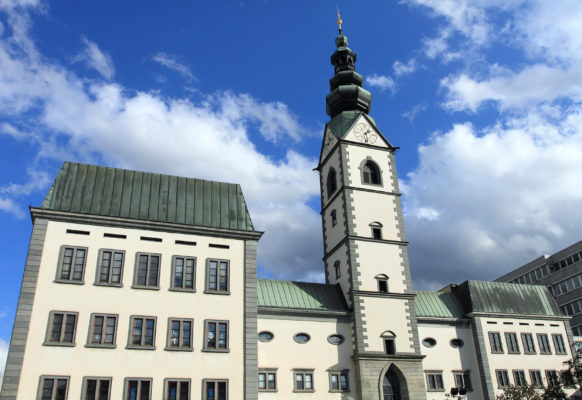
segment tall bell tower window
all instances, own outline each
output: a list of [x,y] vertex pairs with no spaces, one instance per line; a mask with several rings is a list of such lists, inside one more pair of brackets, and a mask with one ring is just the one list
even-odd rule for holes
[[388,293],[388,276],[384,274],[380,274],[375,277],[378,283],[378,291],[381,293]]
[[327,178],[327,185],[326,183],[327,189],[327,193],[329,199],[333,193],[337,190],[337,184],[336,173],[335,169],[331,168],[330,169]]
[[378,166],[372,161],[368,159],[362,167],[362,179],[363,183],[368,184],[381,185],[380,171]]
[[334,265],[335,275],[336,279],[339,279],[341,275],[340,268],[340,261],[338,260],[339,261],[335,261]]
[[379,222],[373,222],[369,225],[371,228],[372,237],[375,239],[377,239],[381,240],[382,238],[382,224]]
[[395,339],[396,335],[391,331],[385,331],[385,332],[381,334],[381,336],[384,342],[385,353],[389,355],[393,355],[396,354],[395,347]]
[[331,211],[331,219],[332,227],[336,225],[337,223],[337,214],[335,209]]

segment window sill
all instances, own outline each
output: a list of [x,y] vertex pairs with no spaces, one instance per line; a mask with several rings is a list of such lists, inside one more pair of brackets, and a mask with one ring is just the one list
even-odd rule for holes
[[445,392],[444,388],[442,389],[428,389],[427,392]]
[[56,283],[63,284],[84,285],[84,280],[82,281],[70,280],[66,280],[56,279],[52,282]]
[[550,352],[540,352],[540,355],[552,355],[552,353]]
[[205,348],[201,351],[205,352],[214,353],[228,353],[231,351],[228,349],[217,349]]
[[491,351],[491,354],[504,354],[504,352],[502,351]]
[[279,391],[276,389],[260,389],[259,387],[258,391],[261,392],[275,393]]
[[122,288],[124,284],[110,283],[96,282],[92,285],[102,287],[109,287]]
[[349,388],[348,390],[329,390],[329,393],[348,393],[350,392]]
[[169,347],[165,347],[164,350],[166,351],[183,352],[192,352],[195,350],[192,348],[183,348]]
[[218,291],[206,290],[205,289],[204,294],[221,295],[229,295],[231,294],[230,291]]
[[103,344],[89,343],[84,346],[86,348],[94,348],[111,349],[115,349],[117,346],[114,344]]
[[158,286],[146,286],[136,285],[132,285],[131,287],[132,289],[145,290],[155,290],[159,291],[160,289],[160,287]]
[[508,351],[508,354],[513,355],[519,355],[522,354],[518,351],[516,352],[512,351]]
[[537,353],[535,352],[524,352],[524,355],[537,355]]
[[305,390],[293,390],[293,393],[313,393],[316,391],[313,389],[309,389]]
[[157,348],[154,346],[143,346],[133,345],[129,345],[125,347],[127,348],[125,349],[132,350],[154,350]]
[[44,341],[43,346],[60,347],[75,347],[76,345],[76,343],[57,342],[45,342]]
[[180,292],[191,293],[195,293],[196,291],[196,289],[192,289],[174,288],[169,288],[168,290],[172,292]]

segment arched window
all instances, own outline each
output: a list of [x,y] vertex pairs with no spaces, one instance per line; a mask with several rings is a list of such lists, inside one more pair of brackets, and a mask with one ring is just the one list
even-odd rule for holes
[[378,283],[378,291],[381,293],[387,293],[389,292],[388,287],[388,276],[384,274],[380,274],[375,277]]
[[377,165],[372,161],[368,159],[362,167],[362,179],[363,183],[368,184],[372,184],[379,185],[381,184],[380,171]]
[[329,199],[333,193],[337,190],[337,182],[335,169],[331,168],[330,169],[327,178],[327,194]]
[[336,279],[340,278],[341,274],[340,269],[340,261],[338,260],[339,261],[335,261],[334,265],[335,275]]
[[384,346],[386,354],[392,355],[396,354],[395,349],[395,340],[396,336],[394,332],[389,330],[384,332],[380,335],[384,342]]
[[332,227],[336,225],[337,223],[337,218],[336,211],[335,209],[331,211],[331,219]]
[[369,225],[371,228],[372,237],[375,239],[382,239],[382,227],[383,225],[379,222],[373,222],[370,224]]
[[401,400],[401,392],[400,383],[397,375],[393,371],[391,367],[387,372],[383,378],[382,386],[383,394],[383,400]]

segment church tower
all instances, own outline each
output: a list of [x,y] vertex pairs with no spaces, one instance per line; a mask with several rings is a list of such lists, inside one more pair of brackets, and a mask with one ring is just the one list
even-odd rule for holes
[[[335,74],[330,80],[330,91],[326,99],[326,110],[331,119],[326,125],[317,169],[320,177],[325,272],[327,284],[339,284],[353,315],[353,357],[357,380],[357,399],[370,400],[399,398],[416,400],[426,398],[417,326],[399,189],[394,154],[398,148],[393,146],[379,130],[373,118],[369,116],[372,94],[363,88],[363,77],[355,71],[356,55],[348,46],[348,38],[342,33],[341,20],[338,13],[339,34],[335,41],[337,48],[331,57]],[[402,397],[389,397],[398,394]]]

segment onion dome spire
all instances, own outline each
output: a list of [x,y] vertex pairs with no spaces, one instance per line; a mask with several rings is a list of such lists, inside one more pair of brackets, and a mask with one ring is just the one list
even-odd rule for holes
[[371,94],[362,87],[363,81],[363,77],[355,71],[356,53],[348,48],[348,38],[343,34],[342,27],[342,21],[338,9],[337,18],[337,23],[339,27],[339,35],[336,37],[335,42],[337,48],[331,57],[331,63],[334,67],[335,74],[330,80],[330,92],[326,98],[326,112],[332,118],[344,111],[358,111],[366,113],[370,112],[371,102]]

